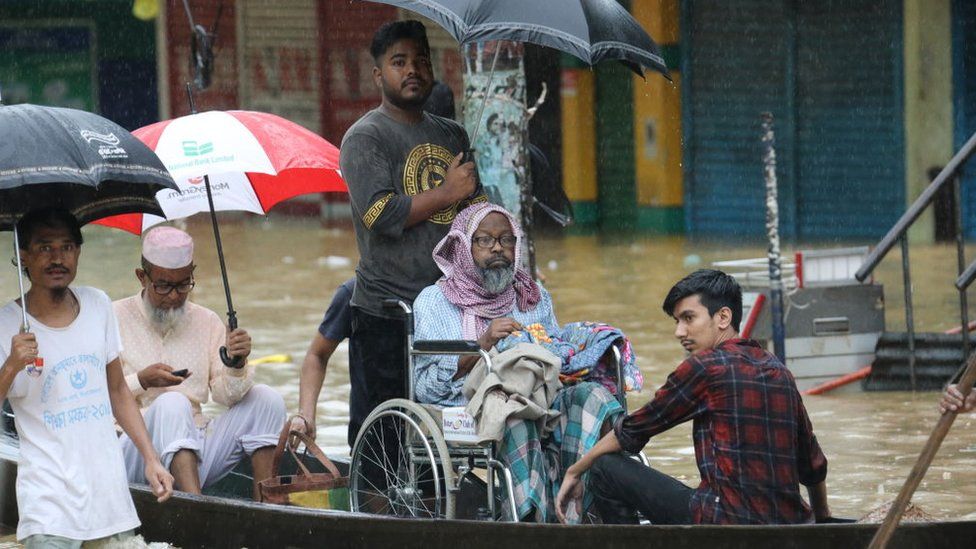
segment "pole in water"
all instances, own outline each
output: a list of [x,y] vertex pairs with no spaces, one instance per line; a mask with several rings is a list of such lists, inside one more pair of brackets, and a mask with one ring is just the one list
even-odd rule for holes
[[772,326],[772,336],[775,355],[785,364],[785,333],[783,303],[783,289],[779,235],[779,220],[775,146],[772,114],[764,111],[761,115],[764,177],[766,186],[766,226],[769,243],[768,253]]

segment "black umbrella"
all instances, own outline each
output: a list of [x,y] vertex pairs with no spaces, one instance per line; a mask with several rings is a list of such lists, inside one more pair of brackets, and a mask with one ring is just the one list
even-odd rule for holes
[[[28,211],[44,207],[56,207],[71,211],[82,224],[109,215],[142,212],[163,215],[155,197],[157,192],[166,188],[179,190],[167,170],[153,151],[122,127],[100,116],[80,110],[23,104],[8,106],[0,105],[0,230],[13,230],[18,272],[21,276],[18,237],[15,226],[18,219]],[[23,307],[24,330],[29,329],[25,311]],[[21,278],[20,289],[23,303],[23,282]]]
[[651,68],[668,76],[666,66],[657,46],[635,19],[615,0],[371,0],[404,8],[434,21],[443,27],[462,45],[493,40],[503,40],[527,42],[554,48],[574,56],[591,65],[607,59],[619,60],[641,76],[644,68]]

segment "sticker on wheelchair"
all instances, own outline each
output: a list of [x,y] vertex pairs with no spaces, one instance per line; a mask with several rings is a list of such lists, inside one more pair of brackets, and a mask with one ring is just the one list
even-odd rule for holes
[[465,412],[465,407],[448,407],[442,409],[442,428],[445,440],[451,442],[460,442],[477,443],[476,426],[474,418]]

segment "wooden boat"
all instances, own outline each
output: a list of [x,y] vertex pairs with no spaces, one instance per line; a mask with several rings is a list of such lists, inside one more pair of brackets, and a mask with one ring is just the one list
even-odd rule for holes
[[[250,481],[243,471],[237,471],[217,486],[222,495],[191,495],[177,492],[167,503],[159,504],[145,485],[130,485],[131,493],[142,523],[140,532],[147,540],[165,541],[183,548],[248,548],[327,547],[331,549],[373,547],[495,549],[506,546],[545,547],[598,547],[602,549],[643,546],[664,547],[694,547],[806,549],[866,547],[878,526],[873,524],[833,524],[785,526],[642,526],[517,524],[454,520],[417,520],[255,503],[246,498],[250,495]],[[889,547],[904,548],[969,547],[976,538],[976,521],[952,521],[946,522],[905,524],[899,527]],[[19,450],[16,439],[3,434],[0,438],[0,524],[16,526],[17,512],[14,485]]]

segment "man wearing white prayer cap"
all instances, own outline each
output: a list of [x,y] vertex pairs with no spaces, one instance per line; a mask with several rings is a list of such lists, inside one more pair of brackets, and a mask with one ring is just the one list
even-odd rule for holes
[[[251,337],[241,328],[229,331],[217,313],[189,301],[188,297],[194,286],[193,240],[188,234],[176,228],[164,226],[151,229],[143,237],[141,267],[134,270],[143,289],[136,295],[114,302],[123,345],[121,357],[127,383],[141,407],[155,447],[163,463],[174,475],[176,488],[193,494],[223,478],[243,459],[249,456],[254,470],[255,496],[257,483],[271,475],[273,450],[285,419],[285,406],[282,398],[273,388],[253,383],[253,370],[245,361],[251,350]],[[130,482],[145,482],[141,459],[128,439],[123,437],[123,451]],[[226,413],[211,419],[202,413],[201,406],[210,399],[229,408]],[[224,365],[219,354],[220,346],[226,346],[229,356],[240,358],[239,368]]]

